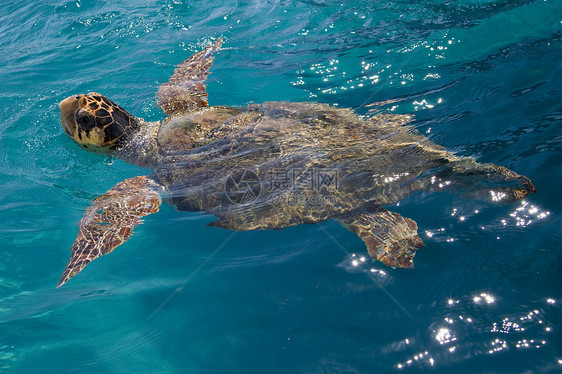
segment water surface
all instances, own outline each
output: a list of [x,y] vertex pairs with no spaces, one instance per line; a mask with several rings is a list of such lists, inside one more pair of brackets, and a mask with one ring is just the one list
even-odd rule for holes
[[[264,372],[358,373],[375,372],[554,372],[562,369],[561,219],[562,103],[561,1],[329,1],[122,1],[52,1],[27,3],[8,1],[0,5],[0,107],[0,240],[0,371],[11,373]],[[164,117],[155,104],[155,91],[172,73],[174,66],[221,35],[226,39],[212,69],[208,89],[211,105],[239,105],[270,100],[318,101],[352,108],[363,116],[379,109],[371,103],[393,100],[384,110],[415,114],[417,129],[452,152],[503,165],[532,179],[539,192],[514,205],[500,205],[447,193],[413,195],[389,208],[416,221],[426,246],[419,250],[412,270],[390,269],[366,259],[362,241],[333,221],[281,230],[236,233],[204,226],[213,218],[164,206],[158,214],[147,217],[130,241],[111,254],[95,261],[63,288],[54,289],[77,231],[77,224],[90,201],[124,179],[148,173],[144,169],[83,151],[61,131],[56,104],[69,95],[96,90],[140,117],[157,121]]]

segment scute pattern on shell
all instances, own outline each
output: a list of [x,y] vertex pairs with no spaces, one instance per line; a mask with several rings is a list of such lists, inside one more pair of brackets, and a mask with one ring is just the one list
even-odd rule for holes
[[[382,205],[394,202],[415,191],[432,188],[432,178],[449,178],[452,187],[476,184],[487,176],[497,174],[497,183],[505,182],[506,178],[516,181],[522,177],[496,165],[476,163],[472,158],[456,156],[433,143],[406,124],[412,117],[403,115],[381,114],[362,120],[350,110],[336,108],[326,104],[306,103],[271,102],[247,107],[224,120],[224,112],[220,111],[222,123],[210,132],[203,145],[193,148],[185,146],[183,151],[175,142],[160,141],[158,164],[151,166],[158,179],[168,190],[168,200],[180,210],[207,211],[220,219],[211,225],[237,230],[276,229],[303,223],[314,223],[361,208],[366,204]],[[250,170],[257,176],[263,185],[261,194],[249,203],[233,204],[225,194],[225,181],[228,176],[245,169]],[[300,173],[294,182],[307,173],[317,173],[323,169],[337,172],[337,189],[315,188],[302,183],[289,183],[276,190],[267,188],[275,172]],[[181,122],[192,123],[197,113],[189,113],[174,118],[176,129]],[[163,123],[160,131],[165,134],[170,123]],[[205,114],[211,117],[214,112],[210,111]]]

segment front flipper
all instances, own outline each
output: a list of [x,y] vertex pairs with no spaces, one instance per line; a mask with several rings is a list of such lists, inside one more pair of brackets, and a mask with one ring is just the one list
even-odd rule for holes
[[85,213],[79,224],[79,233],[71,249],[71,257],[56,288],[58,288],[78,273],[89,263],[96,258],[109,253],[130,237],[133,228],[141,222],[141,217],[157,212],[161,203],[161,199],[158,192],[162,187],[151,178],[145,176],[133,177],[115,185],[112,189],[95,199]]
[[377,208],[369,211],[355,211],[338,216],[337,219],[342,225],[359,236],[366,244],[369,255],[374,259],[381,261],[387,266],[396,267],[409,268],[413,266],[413,259],[416,249],[425,245],[417,233],[417,226],[416,222],[408,218],[403,217],[399,214],[391,212],[381,208]]
[[206,89],[204,84],[214,59],[213,52],[221,47],[222,43],[222,38],[218,38],[216,41],[204,50],[194,54],[177,67],[169,81],[161,85],[157,94],[157,105],[168,115],[176,113],[192,111],[204,107],[208,106]]

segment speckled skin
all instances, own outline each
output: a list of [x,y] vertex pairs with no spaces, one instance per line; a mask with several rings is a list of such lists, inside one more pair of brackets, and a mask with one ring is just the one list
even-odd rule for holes
[[[120,121],[124,127],[123,132],[115,135],[119,146],[112,153],[126,161],[153,169],[153,176],[132,178],[110,191],[111,203],[101,207],[102,198],[97,199],[84,217],[91,215],[90,210],[103,208],[113,219],[117,232],[126,233],[113,240],[93,225],[80,222],[80,233],[73,247],[73,255],[59,286],[83,268],[76,266],[108,252],[124,241],[141,216],[157,211],[160,203],[154,196],[160,196],[179,210],[207,212],[219,218],[210,225],[233,230],[278,229],[304,223],[317,223],[333,217],[362,238],[371,257],[393,267],[412,267],[415,250],[424,244],[417,234],[417,224],[412,220],[386,210],[381,206],[395,202],[415,191],[430,191],[448,188],[479,196],[493,196],[506,200],[519,199],[536,190],[529,179],[498,165],[477,163],[473,158],[456,156],[430,141],[406,123],[411,119],[408,115],[379,114],[369,118],[360,118],[351,110],[315,103],[271,102],[239,108],[208,107],[203,83],[212,61],[212,50],[221,46],[219,39],[213,46],[196,54],[179,66],[170,80],[158,92],[158,104],[169,116],[161,123],[147,123],[127,113],[130,117]],[[80,109],[81,96],[61,101],[61,120],[66,130],[75,127],[77,132],[82,131],[73,121]],[[83,137],[67,132],[79,144]],[[111,136],[104,136],[104,141],[113,144]],[[104,144],[92,141],[93,145],[104,148]]]
[[[149,178],[144,176],[128,179],[119,183],[109,191],[95,199],[90,207],[86,211],[79,224],[80,229],[77,237],[71,248],[71,257],[62,275],[58,287],[77,274],[89,263],[96,258],[109,253],[116,247],[128,239],[132,233],[133,228],[140,223],[142,217],[158,211],[161,201],[158,191],[159,187]],[[91,240],[94,238],[104,238],[100,240]]]

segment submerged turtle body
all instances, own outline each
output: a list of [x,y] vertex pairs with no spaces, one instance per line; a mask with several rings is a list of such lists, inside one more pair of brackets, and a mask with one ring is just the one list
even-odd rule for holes
[[[209,211],[221,219],[217,225],[238,230],[281,228],[302,223],[315,223],[340,213],[359,208],[367,202],[382,204],[391,202],[408,192],[409,186],[403,180],[398,190],[383,181],[385,175],[397,174],[406,175],[409,169],[412,175],[431,168],[420,156],[415,165],[403,155],[404,148],[392,145],[398,141],[420,141],[430,144],[425,138],[398,127],[407,121],[408,116],[382,116],[369,120],[361,120],[349,110],[335,108],[324,104],[272,102],[237,110],[224,120],[225,108],[208,108],[205,112],[209,118],[216,112],[222,121],[195,147],[186,150],[185,144],[178,143],[186,130],[177,124],[190,123],[193,115],[186,115],[173,120],[174,125],[164,122],[158,135],[158,157],[152,167],[159,181],[165,185],[171,195],[170,200],[179,210]],[[241,179],[247,171],[260,184],[259,191],[245,202],[243,197],[236,199],[226,185],[224,178]],[[238,193],[243,195],[252,191],[242,188]],[[242,213],[254,214],[252,219],[247,219]],[[435,155],[426,158],[430,163],[434,163]],[[402,163],[393,162],[391,158],[402,159]],[[315,204],[325,199],[326,204]]]
[[360,118],[350,110],[314,103],[271,102],[239,108],[207,107],[204,81],[213,60],[212,51],[220,47],[220,38],[214,45],[196,54],[179,66],[170,80],[158,91],[158,104],[169,116],[160,123],[148,123],[136,118],[99,94],[78,95],[61,101],[61,121],[66,132],[82,146],[100,148],[123,159],[153,169],[154,175],[128,179],[95,200],[80,223],[80,232],[72,248],[72,255],[60,281],[59,286],[83,269],[93,259],[109,252],[126,240],[142,216],[156,212],[163,198],[179,210],[208,212],[218,218],[211,225],[233,230],[278,229],[303,223],[316,223],[333,217],[362,238],[371,256],[390,266],[411,267],[415,250],[424,244],[417,234],[417,224],[412,220],[386,210],[381,206],[397,201],[415,191],[431,191],[444,185],[477,195],[493,193],[505,200],[516,200],[535,190],[529,179],[500,166],[477,163],[473,158],[456,156],[430,141],[407,124],[411,117],[405,115],[379,114],[369,118]]
[[[170,202],[180,210],[208,212],[220,218],[213,225],[235,230],[278,229],[303,223],[314,223],[361,208],[366,205],[379,206],[395,202],[413,191],[430,188],[438,178],[443,179],[453,175],[453,169],[469,165],[471,172],[475,171],[470,158],[459,158],[433,143],[406,124],[411,117],[404,115],[380,115],[367,119],[361,119],[350,110],[337,108],[324,104],[308,103],[271,102],[239,109],[217,107],[174,117],[161,125],[157,138],[158,155],[149,164],[158,179],[167,189]],[[253,194],[245,204],[242,197],[235,199],[225,182],[225,177],[249,179],[259,184],[259,193]],[[253,191],[246,186],[236,193],[243,195]],[[501,166],[489,165],[493,169],[502,170]],[[200,123],[210,124],[201,128]]]

